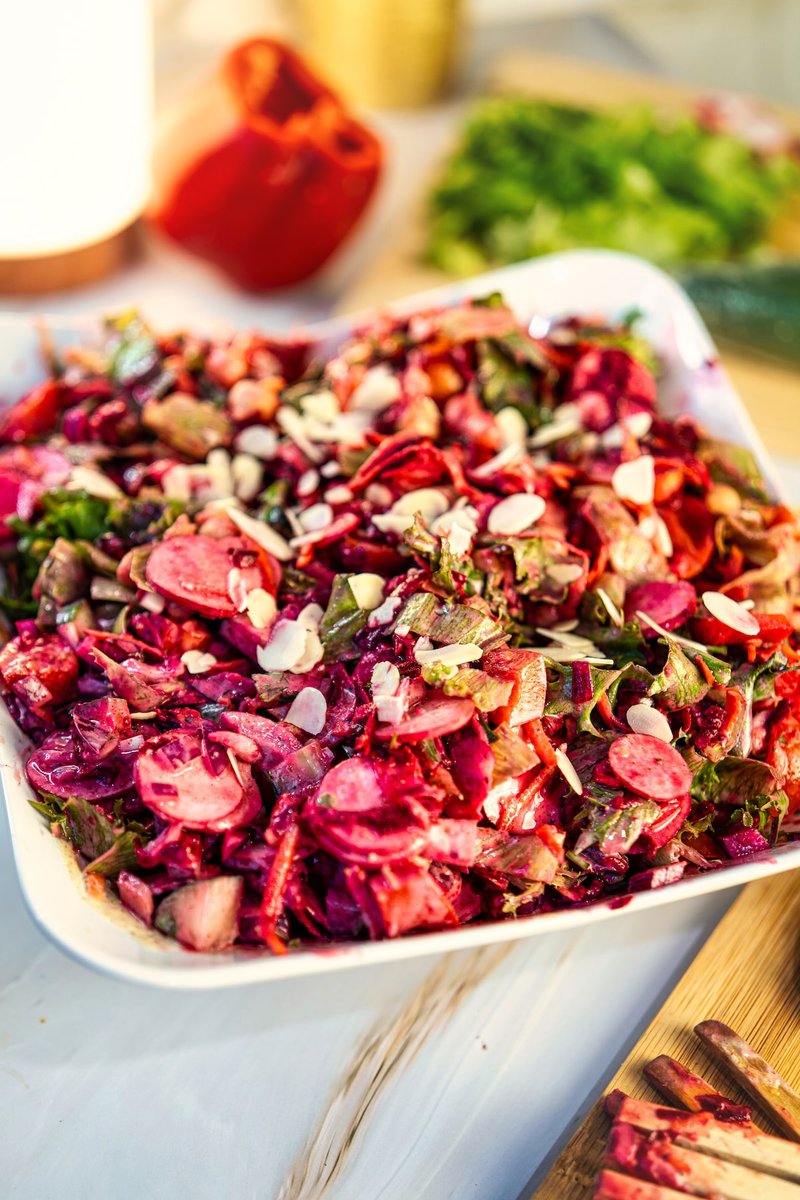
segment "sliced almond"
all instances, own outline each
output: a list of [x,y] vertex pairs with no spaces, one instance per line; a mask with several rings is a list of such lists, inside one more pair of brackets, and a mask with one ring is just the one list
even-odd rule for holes
[[377,414],[383,411],[401,396],[400,382],[387,365],[381,364],[369,369],[350,397],[351,408]]
[[543,515],[546,508],[545,501],[538,495],[531,493],[517,493],[502,500],[492,508],[487,521],[487,528],[490,533],[495,534],[516,535],[532,527]]
[[705,607],[712,616],[726,626],[748,637],[758,636],[760,632],[760,625],[755,615],[742,605],[723,593],[715,591],[707,591],[702,594],[702,601]]
[[673,734],[667,717],[659,710],[650,704],[638,703],[629,708],[626,715],[627,722],[633,733],[650,735],[668,743],[672,742]]
[[557,748],[555,752],[556,764],[560,772],[573,791],[578,795],[583,795],[583,785],[575,768],[568,756],[561,748]]
[[503,447],[506,448],[512,446],[524,451],[528,430],[528,424],[519,409],[511,406],[507,406],[498,411],[495,418],[500,431]]
[[583,575],[583,568],[581,564],[577,563],[555,563],[547,569],[547,578],[560,586],[566,586],[574,582]]
[[320,531],[332,523],[334,515],[331,506],[323,501],[309,507],[298,514],[298,518],[303,531],[307,533]]
[[366,572],[349,576],[348,582],[359,608],[366,611],[372,611],[380,605],[383,599],[385,580],[377,574]]
[[327,715],[327,703],[324,696],[316,687],[304,687],[295,697],[286,715],[286,721],[300,728],[314,736],[320,733],[324,727]]
[[292,671],[297,663],[302,660],[306,650],[306,638],[309,631],[296,620],[281,619],[275,624],[267,646],[257,646],[257,660],[263,671]]
[[611,482],[613,490],[618,498],[639,506],[651,505],[654,499],[655,477],[655,468],[654,459],[649,455],[642,455],[637,458],[620,464],[613,473]]
[[234,455],[230,465],[234,495],[244,503],[249,503],[254,500],[262,488],[263,476],[263,467],[261,462],[257,457],[247,453],[240,452]]
[[338,505],[350,503],[354,499],[353,492],[346,486],[341,484],[328,488],[324,494],[324,498],[326,502],[332,505]]
[[297,485],[295,490],[297,497],[303,499],[313,494],[319,486],[320,480],[320,474],[316,469],[312,468],[303,473],[298,480]]
[[373,628],[381,625],[388,624],[392,621],[402,603],[402,599],[398,596],[393,596],[387,598],[377,607],[370,613],[368,620],[368,627]]
[[508,443],[498,453],[477,467],[473,468],[471,472],[472,477],[479,480],[490,478],[493,474],[518,461],[524,455],[524,446],[521,447],[515,443]]
[[384,661],[376,664],[372,671],[370,685],[373,697],[394,695],[399,689],[401,680],[399,669],[394,663]]
[[606,611],[611,619],[613,624],[620,628],[624,625],[624,617],[617,606],[603,588],[597,587],[596,593]]
[[291,548],[284,538],[268,524],[252,517],[233,505],[224,509],[231,521],[249,538],[280,561],[289,561],[293,556]]
[[195,649],[187,651],[181,656],[181,660],[191,675],[203,674],[217,664],[218,659],[212,654],[203,652]]
[[483,652],[480,646],[469,644],[452,643],[441,647],[420,649],[418,644],[414,652],[415,660],[423,666],[433,665],[456,666],[479,660]]
[[277,608],[275,598],[263,588],[256,588],[249,592],[247,596],[245,608],[248,617],[254,627],[260,630],[269,627],[275,619]]
[[125,494],[111,479],[97,470],[85,465],[72,467],[69,479],[65,486],[67,490],[81,490],[96,498],[113,500],[121,497]]
[[255,425],[242,430],[237,436],[234,444],[237,451],[251,455],[263,461],[268,461],[274,458],[278,449],[278,437],[274,430],[267,426]]
[[418,513],[428,522],[440,516],[449,509],[450,503],[448,498],[441,488],[421,488],[407,493],[394,503],[391,510],[393,514],[414,516]]

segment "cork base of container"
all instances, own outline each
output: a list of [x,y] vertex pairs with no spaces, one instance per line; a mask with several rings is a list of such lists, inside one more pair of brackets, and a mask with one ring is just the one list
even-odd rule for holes
[[121,268],[135,256],[140,240],[140,223],[136,221],[121,230],[97,242],[64,252],[39,256],[6,258],[0,256],[0,294],[13,295],[32,295],[61,290],[86,284],[108,275]]

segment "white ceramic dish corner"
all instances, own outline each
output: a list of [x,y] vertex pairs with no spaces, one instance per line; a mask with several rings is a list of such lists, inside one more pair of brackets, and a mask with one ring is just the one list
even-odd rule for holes
[[[601,922],[619,913],[648,908],[738,885],[800,865],[800,840],[766,855],[683,880],[665,889],[633,895],[617,905],[605,903],[503,923],[479,925],[390,941],[301,950],[279,957],[239,948],[221,955],[195,954],[144,928],[114,900],[89,900],[75,862],[28,802],[30,792],[22,767],[25,742],[3,707],[0,713],[0,780],[6,801],[20,883],[32,915],[43,931],[72,956],[97,969],[135,982],[171,988],[198,989],[225,987],[372,964],[521,938]],[[636,307],[643,315],[643,331],[650,337],[666,364],[662,399],[669,410],[695,413],[713,434],[750,446],[770,484],[776,489],[769,460],[744,408],[718,364],[716,350],[693,305],[677,285],[662,272],[640,260],[611,252],[577,251],[532,261],[409,298],[391,307],[401,312],[500,289],[522,320],[577,313],[613,318]],[[41,377],[39,329],[30,318],[0,318],[0,402],[8,402]],[[90,336],[94,323],[52,320],[47,325],[57,347]],[[327,343],[348,332],[348,321],[327,322],[315,330]]]

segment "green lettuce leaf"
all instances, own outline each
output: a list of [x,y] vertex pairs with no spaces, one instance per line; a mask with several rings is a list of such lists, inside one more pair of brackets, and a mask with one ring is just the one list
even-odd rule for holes
[[352,639],[366,623],[369,613],[358,605],[347,576],[338,574],[334,580],[330,598],[324,614],[320,623],[319,634],[325,653],[325,661],[334,661],[353,654]]
[[115,878],[122,871],[136,868],[138,861],[135,847],[141,842],[140,836],[130,829],[116,835],[112,846],[89,863],[84,870],[88,873],[100,874],[106,878]]
[[534,833],[525,835],[511,835],[502,831],[490,829],[478,829],[479,852],[474,864],[476,868],[496,873],[521,882],[551,884],[560,865],[560,856]]
[[115,828],[112,823],[101,811],[88,801],[82,798],[72,797],[64,802],[63,809],[66,819],[65,830],[70,841],[87,859],[93,860],[104,854],[114,846],[116,838]]
[[580,567],[583,574],[587,561],[585,554],[557,538],[545,536],[538,536],[529,538],[509,537],[498,539],[499,543],[508,545],[512,552],[515,565],[515,575],[519,591],[524,595],[543,601],[560,602],[566,594],[568,585],[549,575],[550,569],[557,566]]
[[[654,677],[649,691],[649,695],[659,695],[664,708],[672,710],[696,704],[708,694],[709,686],[697,665],[687,655],[680,642],[666,635],[661,639],[668,646],[668,656],[664,667],[660,673]],[[724,688],[731,680],[731,666],[708,652],[697,652],[713,676],[716,684]]]
[[396,619],[396,625],[407,625],[416,635],[429,637],[435,642],[450,644],[456,643],[481,645],[502,635],[503,629],[499,622],[470,606],[451,603],[426,592],[419,592],[409,597]]
[[575,844],[574,853],[578,855],[591,846],[596,844],[603,854],[627,854],[638,839],[644,828],[658,818],[661,811],[659,805],[653,801],[644,800],[624,808],[618,808],[592,800],[577,817],[576,823],[583,826]]

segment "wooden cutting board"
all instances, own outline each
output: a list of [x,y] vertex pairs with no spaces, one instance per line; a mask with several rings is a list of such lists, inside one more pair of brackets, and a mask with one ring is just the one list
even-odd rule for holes
[[[669,1054],[733,1098],[747,1103],[747,1098],[707,1056],[692,1029],[702,1020],[713,1019],[725,1022],[763,1054],[793,1087],[800,1088],[800,872],[795,871],[749,885],[730,909],[618,1071],[608,1083],[603,1094],[615,1088],[652,1101],[660,1099],[641,1076],[643,1066],[660,1054]],[[531,1200],[591,1200],[594,1180],[600,1167],[610,1123],[598,1102],[564,1148]],[[770,1132],[781,1133],[758,1113],[756,1122]]]
[[[686,109],[699,94],[697,90],[655,75],[622,71],[587,62],[547,56],[522,50],[500,57],[490,70],[486,89],[495,92],[515,92],[553,101],[608,107],[644,102],[668,110]],[[382,248],[345,294],[339,310],[346,313],[373,308],[395,299],[448,282],[448,276],[420,261],[425,242],[424,198],[432,181],[423,174],[416,203],[384,240]],[[800,456],[800,372],[726,350],[723,354],[724,362],[768,448],[785,457]],[[800,255],[800,213],[779,231],[777,239],[783,249]],[[778,105],[770,105],[800,137],[800,113]],[[453,140],[466,111],[460,106],[454,109]]]

